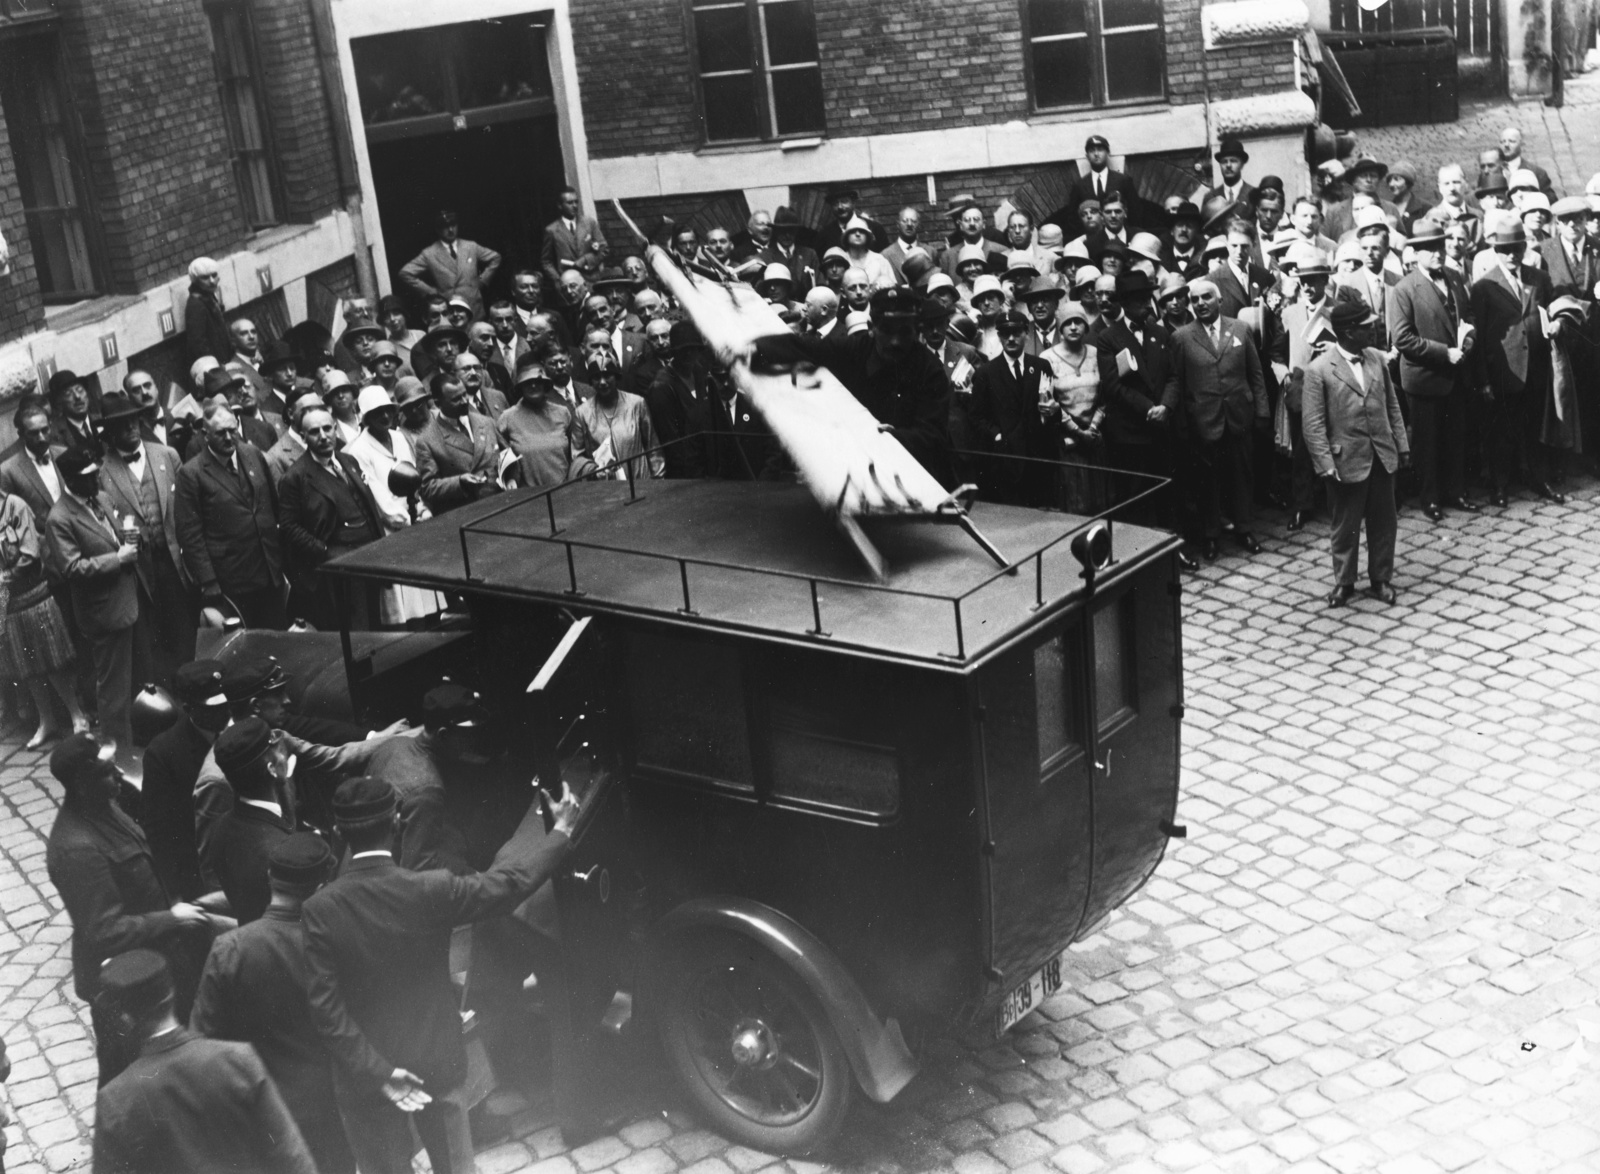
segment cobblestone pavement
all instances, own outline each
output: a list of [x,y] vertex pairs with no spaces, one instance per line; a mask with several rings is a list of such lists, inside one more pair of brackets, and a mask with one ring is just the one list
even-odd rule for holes
[[[1334,614],[1319,605],[1328,579],[1325,524],[1295,535],[1266,531],[1267,552],[1253,559],[1230,555],[1191,580],[1185,598],[1187,706],[1180,819],[1189,825],[1145,890],[1075,951],[1066,987],[1003,1041],[946,1042],[894,1106],[860,1108],[829,1161],[837,1170],[977,1174],[1113,1171],[1593,1171],[1600,1168],[1600,935],[1600,843],[1595,755],[1600,745],[1600,608],[1593,585],[1600,574],[1600,488],[1587,481],[1567,507],[1518,501],[1508,510],[1431,527],[1413,510],[1403,515],[1397,607],[1365,600]],[[84,1164],[95,1090],[86,1010],[70,996],[67,921],[43,874],[44,839],[57,803],[38,755],[0,747],[0,1026],[13,1058],[9,1169],[31,1174]],[[821,1174],[825,1167],[732,1148],[666,1101],[619,1132],[570,1151],[536,1108],[517,1117],[516,1139],[480,1154],[482,1174],[545,1173]]]

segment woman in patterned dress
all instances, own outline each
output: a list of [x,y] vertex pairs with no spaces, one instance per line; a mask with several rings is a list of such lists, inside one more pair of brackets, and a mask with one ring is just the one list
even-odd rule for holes
[[77,699],[70,672],[75,658],[70,636],[44,575],[42,547],[29,506],[21,498],[8,494],[0,504],[0,594],[4,594],[4,630],[0,645],[0,670],[26,686],[39,716],[39,726],[27,744],[30,750],[67,733],[56,723],[52,689],[68,710],[74,734],[90,727]]

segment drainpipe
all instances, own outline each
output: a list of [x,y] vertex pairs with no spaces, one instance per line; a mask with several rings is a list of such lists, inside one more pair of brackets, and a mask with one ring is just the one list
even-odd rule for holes
[[353,257],[358,285],[362,295],[375,305],[378,297],[378,285],[365,230],[362,192],[353,147],[352,133],[339,62],[330,0],[307,0],[316,52],[319,61],[321,90],[328,110],[337,182],[350,221],[353,240]]

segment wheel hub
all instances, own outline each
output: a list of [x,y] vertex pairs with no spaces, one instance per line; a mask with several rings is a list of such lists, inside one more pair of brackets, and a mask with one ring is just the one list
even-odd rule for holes
[[736,1024],[729,1043],[733,1059],[741,1068],[757,1068],[768,1067],[774,1062],[777,1052],[776,1042],[769,1027],[759,1019],[745,1019]]

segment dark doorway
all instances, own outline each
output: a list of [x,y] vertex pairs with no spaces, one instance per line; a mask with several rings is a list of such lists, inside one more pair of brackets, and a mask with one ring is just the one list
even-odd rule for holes
[[435,214],[448,207],[460,215],[462,238],[474,240],[505,255],[505,262],[489,293],[499,297],[509,290],[510,275],[525,264],[536,268],[544,224],[554,218],[557,195],[566,182],[556,119],[553,115],[368,145],[393,289],[403,293],[397,271],[435,238]]

